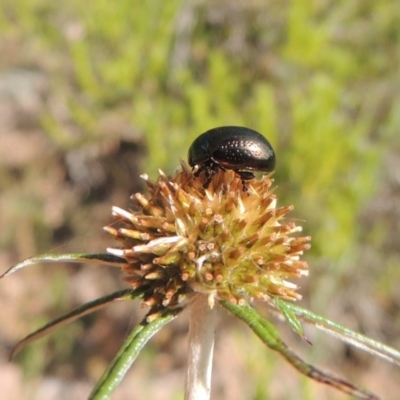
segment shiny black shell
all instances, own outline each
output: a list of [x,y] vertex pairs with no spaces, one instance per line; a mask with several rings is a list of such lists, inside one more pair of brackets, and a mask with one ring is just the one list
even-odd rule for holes
[[205,171],[207,179],[205,186],[207,186],[218,168],[225,170],[230,169],[235,171],[241,176],[242,180],[252,179],[255,175],[250,171],[264,171],[269,172],[274,170],[276,159],[274,151],[271,145],[265,137],[259,133],[249,128],[234,126],[225,126],[212,129],[207,131],[201,135],[194,141],[189,149],[188,156],[188,161],[191,167],[198,166],[197,176],[203,171]]

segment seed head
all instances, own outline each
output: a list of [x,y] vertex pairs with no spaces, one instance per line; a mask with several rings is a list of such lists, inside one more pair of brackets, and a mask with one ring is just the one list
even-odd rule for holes
[[154,312],[167,307],[175,307],[181,304],[187,296],[195,292],[209,294],[210,306],[217,299],[239,303],[244,300],[259,299],[268,300],[272,295],[291,300],[302,298],[296,291],[297,285],[287,280],[309,274],[307,263],[298,259],[309,246],[310,237],[297,237],[293,235],[302,229],[283,217],[294,208],[290,206],[277,208],[276,196],[270,188],[273,182],[269,175],[249,181],[249,191],[244,193],[241,178],[233,171],[218,171],[207,189],[203,188],[203,180],[195,177],[187,164],[182,161],[180,170],[171,178],[160,171],[156,183],[143,174],[149,193],[148,197],[136,192],[132,197],[137,211],[126,211],[114,206],[112,212],[118,227],[108,226],[104,228],[121,242],[121,247],[108,249],[109,252],[126,260],[126,264],[122,267],[127,280],[134,289],[144,289],[143,305],[150,306]]

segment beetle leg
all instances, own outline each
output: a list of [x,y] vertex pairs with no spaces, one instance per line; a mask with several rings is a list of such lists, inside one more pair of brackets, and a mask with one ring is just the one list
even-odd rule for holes
[[248,187],[246,181],[250,180],[254,178],[255,178],[255,174],[251,172],[247,171],[237,171],[238,174],[241,178],[242,185],[244,193],[248,191]]
[[[193,173],[193,176],[197,178],[198,177],[204,172],[205,177],[205,181],[203,185],[203,189],[209,188],[208,187],[210,183],[217,171],[219,167],[215,162],[212,161],[208,163],[204,163],[198,166],[197,170]],[[193,171],[196,167],[196,166],[192,168]]]
[[202,187],[205,189],[207,189],[209,185],[216,173],[219,167],[216,163],[212,162],[211,162],[206,166],[205,170],[205,174],[206,180]]
[[[206,166],[203,164],[199,166],[198,167],[197,169],[193,174],[194,177],[199,177],[202,172],[206,170]],[[196,167],[196,166],[192,168],[192,172]]]
[[247,171],[237,171],[237,172],[243,181],[245,181],[250,180],[255,178],[255,174],[253,172]]

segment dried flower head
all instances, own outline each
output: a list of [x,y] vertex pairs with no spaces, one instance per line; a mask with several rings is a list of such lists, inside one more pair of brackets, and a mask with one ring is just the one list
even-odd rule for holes
[[270,188],[273,181],[268,175],[259,180],[254,179],[249,182],[249,192],[243,192],[241,179],[235,172],[219,170],[206,190],[201,178],[196,178],[187,164],[182,161],[180,170],[171,178],[160,171],[158,180],[154,183],[144,176],[150,196],[137,193],[131,197],[139,210],[129,212],[114,206],[113,215],[119,222],[116,227],[110,226],[104,228],[122,243],[121,248],[111,248],[107,251],[126,260],[123,270],[132,288],[141,288],[145,290],[143,304],[151,307],[153,311],[179,305],[192,292],[208,293],[210,305],[217,299],[238,303],[242,300],[267,299],[272,295],[291,300],[302,298],[296,291],[298,286],[286,279],[308,275],[308,265],[298,257],[309,247],[310,237],[294,237],[294,233],[300,232],[302,228],[282,218],[294,207],[276,207],[276,197]]

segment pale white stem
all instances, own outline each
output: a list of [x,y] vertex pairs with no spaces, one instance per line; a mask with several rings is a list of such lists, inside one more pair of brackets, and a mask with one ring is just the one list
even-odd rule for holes
[[203,294],[197,294],[189,306],[190,317],[189,324],[189,345],[186,371],[185,394],[184,400],[209,400],[210,398],[212,365],[216,318],[216,312],[215,307],[211,308],[208,296]]

